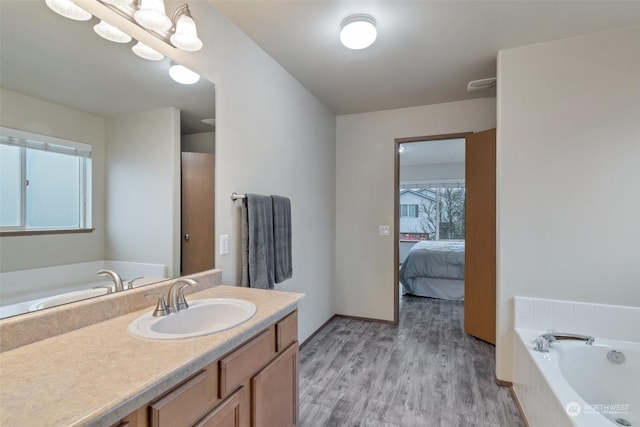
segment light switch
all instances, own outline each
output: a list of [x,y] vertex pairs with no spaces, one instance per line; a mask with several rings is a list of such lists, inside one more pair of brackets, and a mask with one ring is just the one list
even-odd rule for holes
[[380,225],[379,228],[379,235],[382,236],[389,236],[390,234],[390,226],[386,225]]
[[220,251],[220,255],[227,255],[229,252],[229,235],[221,235],[220,238],[220,245],[219,243]]

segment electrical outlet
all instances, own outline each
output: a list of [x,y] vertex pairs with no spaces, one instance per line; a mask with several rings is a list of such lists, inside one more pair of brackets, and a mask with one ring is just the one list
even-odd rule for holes
[[229,235],[221,235],[220,238],[220,245],[219,243],[220,249],[220,255],[227,255],[229,252]]
[[379,228],[379,235],[382,236],[389,236],[390,234],[390,226],[386,225],[380,225]]

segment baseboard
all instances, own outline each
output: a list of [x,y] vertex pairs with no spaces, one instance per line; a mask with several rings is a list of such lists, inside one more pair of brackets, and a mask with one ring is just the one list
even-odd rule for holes
[[516,404],[516,406],[526,427],[530,427],[530,426],[526,417],[523,409],[519,399],[515,390],[513,386],[510,386],[510,391],[514,400]]
[[352,316],[338,314],[334,314],[308,337],[304,342],[299,345],[299,349],[301,350],[319,333],[332,321],[337,318],[341,318],[354,320],[374,322],[381,323],[392,324],[396,324],[392,321],[382,320],[362,317]]
[[501,380],[496,377],[495,380],[496,384],[503,387],[508,387],[512,388],[513,387],[513,383],[509,381]]
[[395,323],[393,321],[389,320],[385,320],[370,318],[354,316],[344,315],[340,314],[337,314],[333,317],[339,318],[343,318],[353,320],[363,321],[374,322],[379,323],[390,324],[394,325]]
[[299,346],[299,350],[302,350],[305,346],[308,343],[319,333],[332,321],[338,316],[334,314],[333,316],[332,316],[317,329],[301,344]]

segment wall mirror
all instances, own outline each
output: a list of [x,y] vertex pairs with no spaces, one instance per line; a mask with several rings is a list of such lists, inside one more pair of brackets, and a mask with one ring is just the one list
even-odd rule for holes
[[[181,85],[169,77],[170,58],[150,62],[133,54],[131,48],[137,40],[124,44],[110,42],[97,36],[92,27],[100,21],[96,17],[84,22],[69,20],[49,10],[44,1],[0,0],[0,123],[3,127],[92,145],[92,171],[91,232],[16,236],[3,233],[0,242],[0,318],[77,300],[72,293],[89,288],[96,296],[106,294],[106,289],[93,288],[111,280],[96,274],[99,268],[114,269],[127,281],[143,275],[134,286],[180,275],[180,163],[181,151],[196,151],[213,153],[215,132],[215,85],[203,78],[193,85]],[[94,282],[80,283],[75,278],[66,283],[62,280],[77,264]],[[167,13],[173,11],[179,4],[167,2]],[[142,273],[135,270],[136,264],[144,267]],[[47,300],[49,304],[33,304]]]

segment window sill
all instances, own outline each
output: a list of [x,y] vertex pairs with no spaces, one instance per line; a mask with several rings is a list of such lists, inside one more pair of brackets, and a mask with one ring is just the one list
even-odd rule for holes
[[59,234],[68,234],[89,233],[93,232],[96,228],[83,228],[79,229],[38,229],[22,230],[0,231],[0,237],[19,236],[44,235]]

